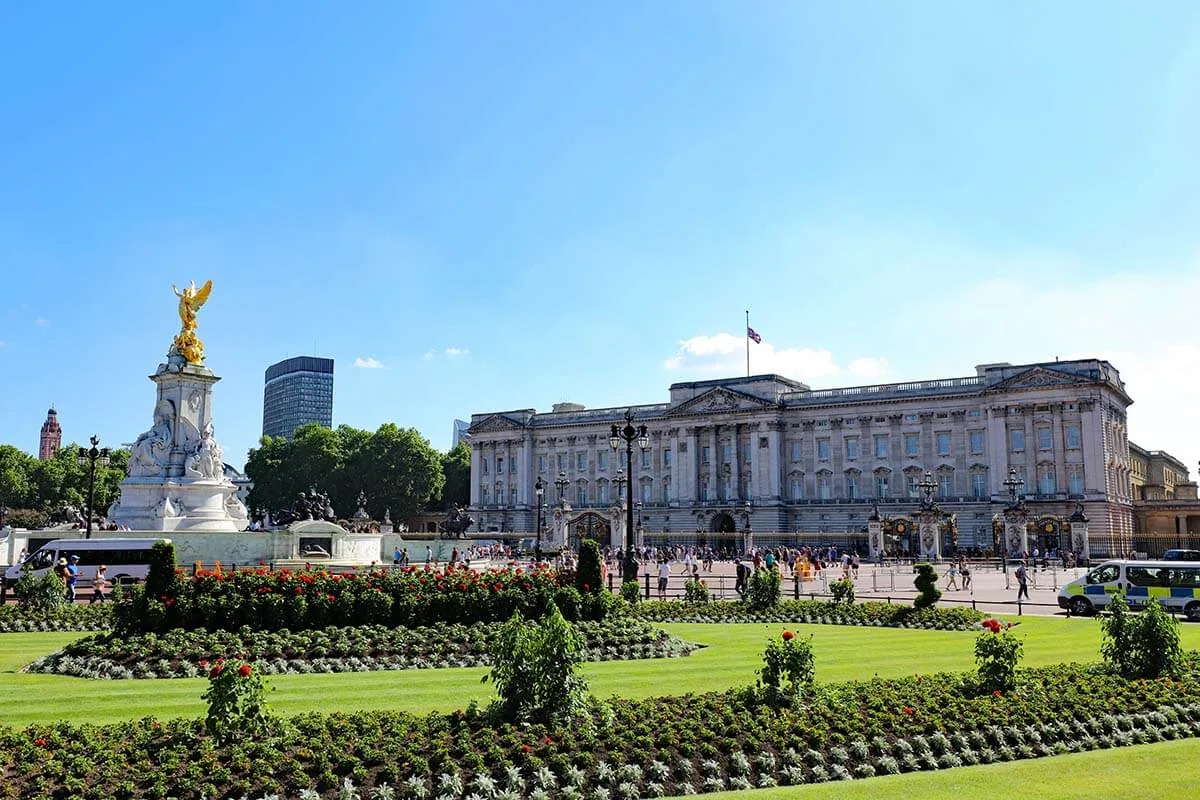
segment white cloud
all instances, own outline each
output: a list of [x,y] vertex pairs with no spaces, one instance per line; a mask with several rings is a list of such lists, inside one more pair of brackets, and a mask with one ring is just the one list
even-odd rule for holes
[[425,360],[432,360],[440,355],[449,358],[456,358],[468,356],[470,350],[453,346],[443,348],[434,348],[426,352],[424,356]]
[[[892,371],[884,358],[858,357],[851,360],[844,366],[839,364],[830,350],[813,348],[789,348],[777,349],[772,342],[764,338],[763,343],[750,342],[750,371],[754,374],[775,373],[811,384],[820,383],[837,376],[849,376],[854,379],[877,382],[886,380]],[[698,379],[742,375],[746,367],[746,342],[744,338],[727,333],[700,335],[682,341],[677,353],[666,360],[663,365],[668,370],[684,372]]]
[[363,357],[356,357],[352,365],[357,368],[372,369],[379,369],[384,368],[384,364],[373,357],[361,358]]
[[50,324],[50,320],[43,318],[39,318],[35,320],[35,324],[40,327],[44,327]]

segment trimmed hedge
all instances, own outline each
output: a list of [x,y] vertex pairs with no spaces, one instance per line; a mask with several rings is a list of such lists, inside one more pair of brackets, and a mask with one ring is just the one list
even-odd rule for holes
[[229,573],[201,571],[187,578],[180,570],[164,592],[155,596],[145,587],[135,587],[114,614],[114,627],[121,632],[161,632],[173,629],[237,630],[243,627],[264,631],[313,629],[349,625],[415,626],[445,623],[499,622],[518,612],[526,618],[540,617],[554,603],[569,621],[604,619],[617,601],[606,593],[579,593],[568,579],[542,564],[532,570],[512,566],[483,572],[453,565],[443,569],[415,568],[336,573],[321,570],[271,571],[265,568]]
[[34,611],[19,605],[0,605],[0,632],[71,631],[93,631],[109,629],[112,625],[113,603],[91,605],[75,604],[63,606],[52,611]]
[[645,601],[632,606],[629,613],[639,618],[657,622],[710,622],[714,623],[769,622],[813,623],[964,630],[976,629],[986,615],[982,612],[963,607],[915,609],[911,606],[872,601],[850,604],[808,600],[786,600],[766,608],[757,608],[751,603],[739,601],[723,601],[704,604],[693,604],[674,601]]

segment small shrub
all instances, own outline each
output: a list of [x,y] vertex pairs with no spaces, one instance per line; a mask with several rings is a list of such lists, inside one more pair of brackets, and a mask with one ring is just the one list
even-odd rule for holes
[[814,659],[810,635],[808,639],[799,639],[791,630],[785,630],[779,639],[770,638],[763,655],[763,667],[758,671],[760,691],[767,703],[777,706],[791,705],[812,687],[814,678]]
[[986,692],[1009,691],[1016,687],[1016,669],[1021,657],[1023,647],[1022,643],[1012,632],[1010,626],[993,619],[987,619],[983,624],[985,629],[976,639],[974,649],[981,689]]
[[832,597],[833,604],[853,604],[855,600],[855,589],[853,581],[847,578],[843,578],[830,583],[830,589]]
[[24,571],[13,587],[13,591],[21,606],[31,611],[46,612],[54,611],[66,606],[66,591],[61,579],[51,571],[46,572],[39,576],[32,571]]
[[555,605],[539,623],[526,623],[516,613],[501,629],[492,650],[493,667],[482,679],[495,683],[500,698],[495,710],[505,720],[549,723],[576,715],[583,708],[587,691],[586,683],[576,670],[585,657],[582,637],[563,617]]
[[627,580],[622,583],[621,588],[621,595],[623,599],[630,603],[637,603],[641,598],[641,590],[637,580]]
[[260,736],[269,733],[271,719],[264,700],[265,686],[260,673],[249,663],[221,659],[211,665],[201,661],[201,666],[209,668],[209,687],[201,698],[208,702],[208,710],[205,722],[206,729],[221,745],[248,736]]
[[150,549],[148,574],[145,583],[146,595],[152,598],[167,594],[170,590],[176,578],[176,559],[173,542],[160,541],[153,544]]
[[1123,596],[1114,594],[1108,606],[1109,616],[1101,617],[1102,635],[1101,653],[1106,663],[1119,674],[1128,679],[1154,678],[1176,671],[1182,655],[1177,621],[1167,613],[1157,601],[1153,601],[1138,615],[1132,614]]
[[774,607],[778,604],[781,598],[781,575],[776,567],[757,569],[751,575],[748,581],[747,599],[751,608],[756,609],[762,609]]
[[917,576],[914,581],[914,585],[919,593],[912,604],[917,609],[931,608],[943,594],[937,587],[938,577],[933,565],[929,563],[916,564]]
[[707,586],[703,581],[696,579],[690,579],[685,583],[684,592],[684,598],[686,603],[701,604],[710,602],[711,598],[710,592]]

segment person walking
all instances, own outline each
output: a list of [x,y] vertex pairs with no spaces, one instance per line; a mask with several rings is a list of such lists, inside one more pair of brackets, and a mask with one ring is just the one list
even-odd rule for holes
[[958,573],[958,567],[956,563],[951,562],[947,571],[947,578],[946,591],[958,591],[959,589],[957,581]]
[[971,586],[971,571],[964,555],[960,560],[959,569],[962,580],[962,590],[968,590]]
[[666,599],[666,593],[668,586],[670,571],[670,564],[664,556],[658,565],[658,593],[660,601]]
[[78,563],[81,558],[77,555],[71,555],[69,561],[69,563],[66,569],[66,596],[68,603],[73,603],[76,598],[76,588],[79,572],[79,568]]
[[1018,582],[1018,592],[1017,601],[1020,602],[1023,595],[1026,600],[1029,600],[1028,587],[1028,572],[1025,561],[1022,561],[1015,572],[1015,576]]
[[99,565],[96,569],[96,574],[93,583],[93,589],[92,594],[89,600],[89,605],[98,602],[103,603],[107,597],[104,590],[107,586],[106,569],[106,565]]

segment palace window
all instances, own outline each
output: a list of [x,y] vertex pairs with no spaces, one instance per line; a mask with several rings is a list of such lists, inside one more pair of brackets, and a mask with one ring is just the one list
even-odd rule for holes
[[876,497],[880,498],[884,498],[888,497],[890,493],[889,478],[886,473],[880,473],[875,476],[876,492]]
[[978,471],[971,474],[972,497],[976,498],[984,498],[988,497],[987,472]]
[[954,475],[952,471],[948,470],[943,470],[938,473],[938,486],[939,496],[943,498],[954,496]]
[[914,433],[904,434],[904,448],[906,456],[915,456],[919,455],[919,435]]
[[919,488],[920,478],[919,472],[913,471],[906,475],[907,496],[910,498],[915,498],[920,496],[920,490]]
[[951,452],[951,433],[946,431],[936,433],[936,438],[937,454],[940,456],[949,456]]
[[567,455],[564,453],[559,453],[556,460],[557,466],[557,471],[562,472],[566,470],[567,462]]
[[1036,430],[1038,450],[1048,450],[1052,449],[1052,432],[1050,427],[1040,427]]
[[481,462],[482,466],[482,474],[486,475],[489,474],[489,459],[485,457]]
[[702,451],[701,463],[706,464],[710,464],[711,454],[711,447],[706,445],[702,447]]
[[605,481],[603,481],[598,484],[597,495],[598,504],[605,505],[609,503],[609,484]]
[[801,460],[801,441],[792,441],[790,444],[790,461],[797,462]]
[[974,455],[980,455],[984,453],[984,431],[971,431],[969,434],[969,452]]
[[790,498],[793,500],[799,500],[803,499],[803,480],[797,477],[793,477],[790,482]]
[[546,470],[546,455],[539,455],[537,460],[538,472],[543,474]]
[[845,441],[846,456],[848,460],[854,460],[858,458],[858,437],[847,437]]
[[817,439],[818,460],[827,461],[830,457],[830,442],[828,438]]
[[640,464],[643,469],[648,469],[651,465],[651,450],[642,450],[640,455],[641,459]]
[[644,504],[648,504],[652,502],[653,494],[653,485],[651,481],[643,481],[641,484],[641,500]]
[[671,483],[669,478],[663,481],[663,496],[664,502],[669,503],[672,501]]
[[730,464],[732,461],[733,451],[733,447],[727,444],[722,446],[722,464]]
[[1022,452],[1025,448],[1025,439],[1024,430],[1018,429],[1012,429],[1010,432],[1010,449],[1014,452]]
[[576,469],[579,471],[587,471],[587,456],[586,452],[579,452],[577,455],[577,460]]
[[849,499],[858,499],[860,495],[860,479],[858,473],[848,473],[846,476],[846,494]]
[[518,504],[518,490],[515,486],[510,489],[510,504],[514,506]]
[[576,488],[576,502],[579,507],[585,507],[587,503],[587,486],[583,483],[579,483]]
[[602,449],[597,452],[598,470],[603,471],[607,470],[608,464],[608,452]]
[[668,468],[672,467],[673,461],[672,454],[672,450],[668,448],[663,451],[663,464],[664,468]]
[[1084,471],[1082,467],[1078,466],[1073,466],[1068,468],[1068,476],[1069,492],[1074,495],[1080,495],[1084,494]]
[[496,460],[496,474],[503,474],[504,470],[504,458],[497,455]]
[[888,457],[889,447],[889,438],[885,433],[884,435],[874,435],[874,449],[876,458],[885,459]]
[[486,486],[481,486],[480,496],[481,498],[481,504],[485,505],[489,504],[489,488]]
[[1079,449],[1081,446],[1080,426],[1071,425],[1066,427],[1066,445],[1068,449]]
[[1038,472],[1038,493],[1045,495],[1053,494],[1057,492],[1056,477],[1055,468],[1051,465],[1039,467]]

